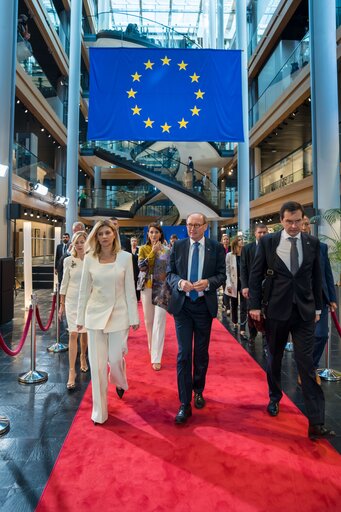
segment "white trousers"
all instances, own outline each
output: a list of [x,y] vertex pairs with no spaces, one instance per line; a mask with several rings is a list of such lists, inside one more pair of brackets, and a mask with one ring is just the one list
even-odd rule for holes
[[145,288],[141,293],[141,297],[144,315],[145,326],[146,328],[148,340],[148,346],[151,357],[151,363],[161,363],[164,344],[166,321],[166,310],[158,306],[154,306],[152,303],[152,288]]
[[[91,419],[97,423],[104,423],[108,418],[107,390],[108,386],[108,378],[111,383],[120,388],[127,390],[128,386],[126,375],[126,366],[124,356],[128,352],[127,345],[127,341],[129,329],[115,332],[105,333],[101,330],[92,330],[88,329],[88,355],[90,364],[93,402],[93,406]],[[108,363],[110,367],[109,377],[107,373]]]

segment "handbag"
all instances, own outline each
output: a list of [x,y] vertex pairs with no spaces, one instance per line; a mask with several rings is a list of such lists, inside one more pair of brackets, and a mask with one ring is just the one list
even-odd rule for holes
[[155,282],[152,291],[152,301],[153,305],[155,305],[167,310],[168,304],[171,296],[172,290],[166,280],[161,284],[163,285],[159,286],[155,286]]
[[145,284],[147,277],[147,271],[144,271],[140,270],[137,280],[136,289],[137,291],[141,291],[144,290]]

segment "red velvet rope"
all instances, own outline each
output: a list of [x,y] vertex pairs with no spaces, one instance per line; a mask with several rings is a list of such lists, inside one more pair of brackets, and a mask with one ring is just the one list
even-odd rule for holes
[[45,332],[49,329],[52,323],[56,304],[56,293],[55,295],[54,293],[53,298],[52,306],[49,318],[47,323],[46,326],[43,325],[41,320],[39,311],[38,306],[37,304],[36,309],[36,318],[40,329]]
[[5,353],[11,356],[15,356],[18,355],[22,348],[25,342],[31,322],[33,313],[32,305],[29,310],[28,316],[26,322],[23,333],[18,346],[16,350],[12,351],[6,344],[1,334],[0,335],[0,346]]
[[331,311],[331,316],[333,320],[335,326],[339,335],[340,337],[341,335],[341,327],[339,323],[337,318],[336,313],[335,311]]

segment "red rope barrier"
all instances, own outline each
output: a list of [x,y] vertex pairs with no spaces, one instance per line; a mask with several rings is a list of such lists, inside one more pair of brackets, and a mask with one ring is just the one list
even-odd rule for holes
[[1,334],[0,335],[0,347],[7,355],[14,356],[18,355],[22,348],[25,342],[31,322],[33,313],[33,311],[32,307],[30,307],[23,333],[18,345],[17,349],[13,351],[8,347],[3,338]]
[[339,335],[340,337],[341,335],[341,327],[339,323],[337,318],[336,313],[335,311],[331,311],[331,316],[333,320],[335,326]]
[[56,304],[56,293],[55,295],[54,293],[53,298],[52,306],[49,318],[47,323],[46,326],[43,325],[41,319],[38,306],[37,304],[36,311],[36,318],[40,329],[45,332],[49,329],[52,323]]

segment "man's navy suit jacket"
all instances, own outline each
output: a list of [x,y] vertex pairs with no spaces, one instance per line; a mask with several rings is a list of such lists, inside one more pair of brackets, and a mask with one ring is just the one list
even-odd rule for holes
[[[225,253],[223,246],[215,241],[205,238],[205,251],[202,275],[202,279],[208,279],[209,283],[209,290],[204,292],[205,301],[210,314],[214,318],[217,314],[218,307],[217,296],[217,289],[224,283],[226,278]],[[185,300],[186,294],[178,289],[178,284],[181,279],[187,280],[188,268],[188,261],[190,246],[190,238],[179,240],[174,243],[170,255],[170,259],[167,271],[167,281],[172,291],[168,307],[169,313],[176,315],[181,311]]]

